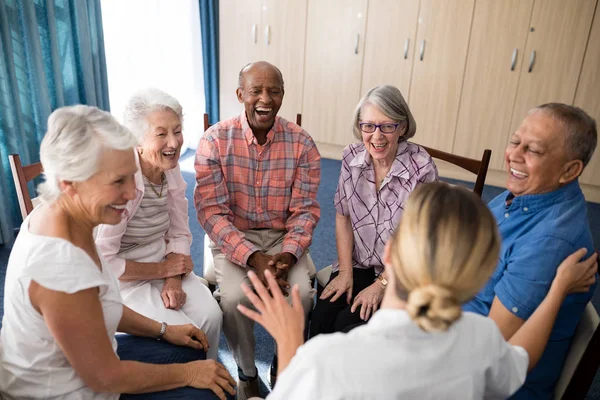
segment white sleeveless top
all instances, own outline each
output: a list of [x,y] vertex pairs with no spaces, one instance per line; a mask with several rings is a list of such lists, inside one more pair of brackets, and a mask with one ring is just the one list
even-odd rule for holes
[[71,366],[48,329],[42,317],[31,304],[28,292],[31,279],[46,288],[71,294],[89,288],[98,287],[107,333],[111,340],[113,349],[116,353],[117,343],[114,337],[123,312],[123,308],[117,281],[103,261],[102,272],[84,250],[63,239],[32,234],[28,230],[29,216],[23,223],[10,255],[5,282],[4,313],[0,335],[0,391],[5,399],[52,399],[56,398],[72,400],[87,399],[119,399],[119,394],[95,393],[89,389]]

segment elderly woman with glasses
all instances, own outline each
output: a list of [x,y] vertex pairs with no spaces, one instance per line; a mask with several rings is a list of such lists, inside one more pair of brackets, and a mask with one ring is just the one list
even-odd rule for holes
[[351,144],[344,149],[341,172],[334,200],[336,211],[336,236],[338,259],[333,265],[333,274],[318,300],[311,321],[310,337],[323,333],[348,331],[354,327],[365,323],[380,305],[387,281],[383,266],[383,255],[385,244],[397,228],[409,195],[420,184],[438,180],[437,169],[429,154],[421,147],[407,141],[416,134],[416,124],[405,100],[398,88],[388,85],[374,87],[366,93],[357,105],[353,118],[353,134],[360,142]]

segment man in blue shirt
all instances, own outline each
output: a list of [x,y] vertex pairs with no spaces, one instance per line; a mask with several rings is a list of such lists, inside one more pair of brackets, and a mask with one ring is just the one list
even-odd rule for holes
[[[487,315],[497,323],[507,341],[531,315],[547,294],[558,267],[567,256],[581,248],[588,249],[586,258],[594,253],[594,246],[588,222],[585,199],[579,186],[578,179],[594,152],[597,141],[597,130],[595,121],[581,109],[563,104],[553,103],[540,106],[532,110],[512,137],[505,153],[505,159],[508,170],[507,190],[488,204],[496,219],[503,241],[497,268],[484,289],[472,300],[464,306],[464,310]],[[592,296],[595,285],[588,292],[568,295],[558,315],[546,349],[538,364],[529,374],[524,386],[514,395],[513,399],[553,399],[554,387],[558,379],[576,327],[583,311]]]

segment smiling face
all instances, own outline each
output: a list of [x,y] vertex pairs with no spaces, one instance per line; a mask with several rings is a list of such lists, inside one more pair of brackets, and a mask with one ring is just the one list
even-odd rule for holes
[[565,136],[561,123],[542,111],[536,111],[526,117],[519,128],[512,136],[505,152],[505,160],[508,170],[507,188],[516,196],[531,194],[539,194],[553,191],[574,179],[571,172],[573,164],[581,161],[569,161],[565,149]]
[[236,92],[239,102],[244,104],[245,111],[248,123],[255,134],[266,134],[272,127],[275,121],[275,118],[282,104],[284,94],[283,83],[281,76],[277,69],[268,63],[260,62],[251,65],[244,70],[242,76],[242,87],[238,88]]
[[[398,147],[399,138],[403,135],[406,130],[406,122],[403,120],[393,133],[384,133],[378,128],[372,133],[368,133],[362,132],[362,139],[365,147],[371,156],[373,160],[384,160],[391,161],[395,158]],[[382,124],[395,124],[399,121],[394,121],[382,113],[376,105],[370,103],[366,103],[361,110],[359,123]]]
[[118,224],[121,220],[127,202],[134,199],[136,194],[135,189],[134,175],[137,170],[133,149],[123,150],[108,149],[103,151],[99,160],[98,171],[91,177],[85,181],[72,183],[72,193],[73,200],[85,214],[88,220],[95,226],[101,224]]
[[153,168],[163,171],[172,169],[176,167],[178,163],[183,142],[182,126],[179,118],[176,113],[169,109],[155,111],[147,115],[148,129],[144,136],[140,155],[144,163],[149,165]]

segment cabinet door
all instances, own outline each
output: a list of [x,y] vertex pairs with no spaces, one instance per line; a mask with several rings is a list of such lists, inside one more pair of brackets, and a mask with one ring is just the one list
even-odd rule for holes
[[596,4],[596,0],[577,0],[566,2],[562,0],[546,0],[535,2],[520,78],[512,119],[510,132],[516,131],[529,110],[538,105],[549,102],[559,102],[573,104],[575,93]]
[[261,25],[261,0],[221,0],[219,7],[219,56],[220,74],[219,79],[220,109],[220,119],[225,120],[240,114],[242,108],[241,104],[237,101],[236,93],[239,72],[244,65],[261,59],[260,35]]
[[419,0],[378,0],[369,2],[368,8],[361,95],[373,87],[384,84],[390,84],[399,88],[405,98],[408,99],[413,60],[419,5]]
[[351,128],[353,111],[359,99],[361,83],[366,10],[367,0],[310,0],[308,10],[305,73],[303,96],[303,124],[305,128],[317,142],[341,145],[346,145],[354,141]]
[[460,97],[473,12],[474,0],[422,0],[419,13],[417,38],[409,100],[409,104],[417,123],[415,142],[448,152],[452,151]]
[[[591,33],[588,42],[580,78],[574,104],[584,110],[594,118],[600,127],[600,39],[600,5],[597,6]],[[600,186],[600,150],[597,148],[591,161],[586,168],[581,178],[581,182]]]
[[263,0],[263,6],[261,38],[263,50],[263,59],[277,66],[282,72],[285,84],[285,95],[279,114],[290,121],[296,122],[296,113],[301,113],[304,70],[304,48],[306,29],[307,0]]
[[503,169],[503,157],[510,125],[528,30],[533,7],[533,0],[477,0],[475,8],[457,124],[454,142],[453,153],[473,158],[480,158],[484,149],[492,149],[492,157],[490,168]]

